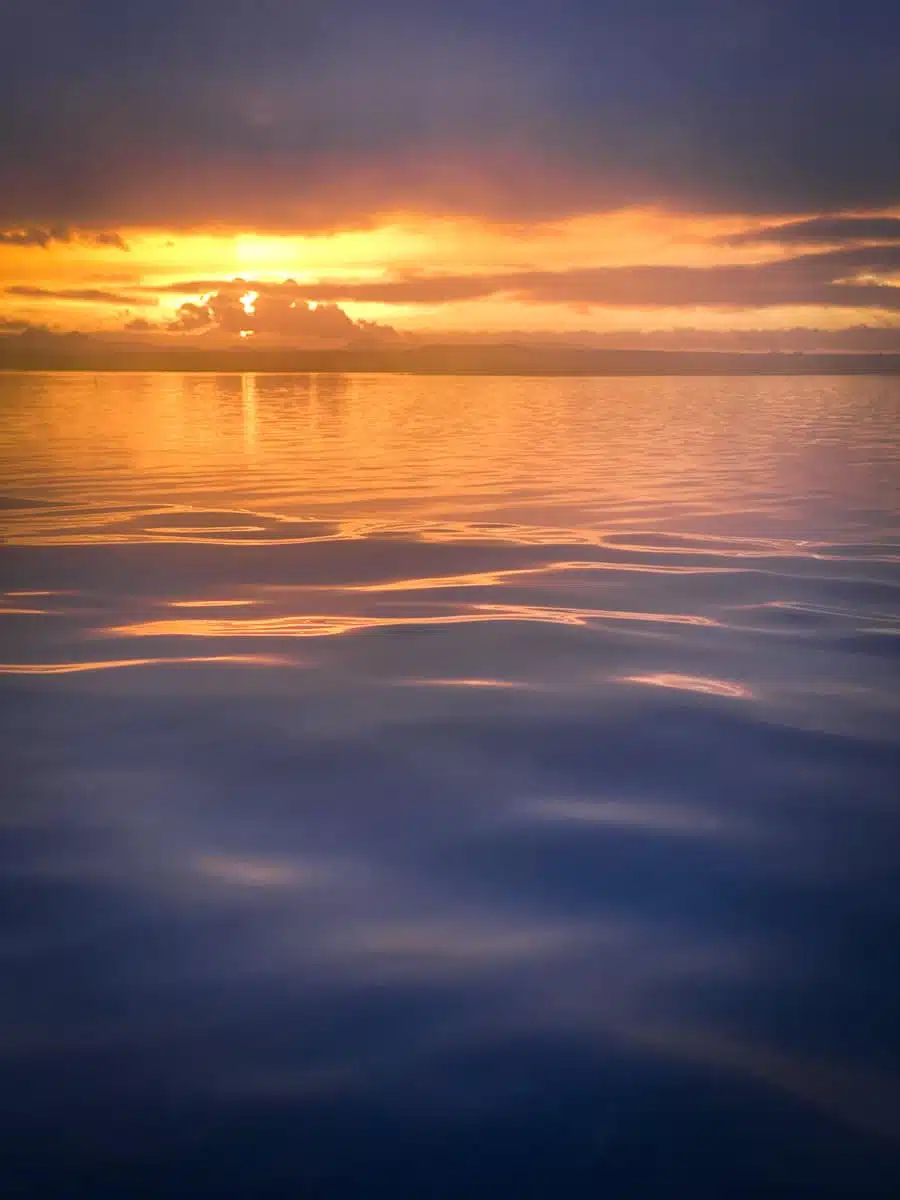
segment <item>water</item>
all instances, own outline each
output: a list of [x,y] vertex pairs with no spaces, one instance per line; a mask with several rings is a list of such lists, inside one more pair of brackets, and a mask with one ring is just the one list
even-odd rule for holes
[[548,379],[8,374],[0,377],[3,552],[2,753],[8,785],[0,814],[0,1179],[4,1196],[175,1197],[856,1197],[897,1195],[900,1184],[899,788],[900,380]]

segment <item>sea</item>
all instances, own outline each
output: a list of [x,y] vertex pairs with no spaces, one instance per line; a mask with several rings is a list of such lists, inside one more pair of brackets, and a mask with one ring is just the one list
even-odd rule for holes
[[900,378],[531,378],[386,375],[0,373],[0,762],[0,1193],[5,1197],[165,1198],[733,1200],[900,1196]]

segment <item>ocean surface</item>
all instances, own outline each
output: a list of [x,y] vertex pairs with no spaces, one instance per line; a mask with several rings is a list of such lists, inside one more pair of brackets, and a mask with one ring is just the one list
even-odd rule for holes
[[322,1197],[602,1197],[606,1200],[896,1197],[900,1181],[900,379],[526,379],[378,376],[0,374],[0,661],[0,1195],[65,1198]]

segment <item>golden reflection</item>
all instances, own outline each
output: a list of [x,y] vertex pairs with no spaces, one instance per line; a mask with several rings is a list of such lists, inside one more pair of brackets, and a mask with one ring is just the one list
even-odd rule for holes
[[754,692],[746,686],[737,683],[716,679],[673,673],[656,673],[654,674],[639,674],[616,677],[619,682],[634,683],[728,697],[749,699],[754,697]]
[[567,608],[521,604],[472,604],[472,609],[485,615],[476,619],[528,620],[577,625],[586,625],[590,622],[610,620],[617,621],[715,627],[720,623],[713,618],[693,614],[588,608]]
[[163,658],[144,658],[58,663],[28,664],[0,664],[0,674],[13,675],[57,675],[142,666],[164,666],[182,664],[228,664],[258,666],[288,666],[293,667],[301,665],[287,658],[268,655],[249,655],[180,656]]
[[[184,545],[231,546],[237,545],[268,546],[287,546],[338,539],[319,536],[279,538],[254,538],[221,537],[223,527],[215,527],[216,536],[185,533],[177,526],[161,532],[121,533],[73,534],[30,536],[10,535],[6,540],[9,545],[36,547],[94,545],[125,545],[161,543],[170,544],[175,541]],[[242,533],[252,532],[252,528],[240,527],[230,532]]]
[[[793,541],[730,538],[728,545],[719,539],[715,546],[703,545],[703,539],[669,545],[659,543],[625,542],[612,537],[617,533],[616,526],[625,522],[610,521],[606,529],[596,531],[584,526],[566,529],[565,542],[567,546],[608,546],[623,553],[631,552],[662,557],[688,554],[718,560],[786,556],[819,557]],[[561,539],[559,526],[515,523],[488,525],[473,520],[424,524],[419,528],[409,531],[421,540],[429,542],[510,541],[523,546],[558,545]],[[725,571],[742,569],[724,565],[708,568],[697,565],[680,568],[629,563],[627,568],[635,571],[648,570],[678,570],[684,573],[699,573],[705,570]],[[662,523],[657,514],[644,519],[649,528]],[[634,481],[623,481],[623,486],[630,489]],[[622,497],[623,505],[626,500],[627,492]]]
[[253,374],[245,373],[241,377],[242,411],[243,430],[245,451],[249,454],[253,454],[257,450],[258,436],[257,390],[257,377]]
[[258,601],[251,599],[199,599],[197,600],[170,600],[165,602],[166,606],[176,608],[212,608],[235,607],[244,607],[256,605]]
[[192,526],[188,527],[182,526],[148,526],[145,533],[172,535],[177,538],[184,533],[189,535],[204,534],[222,534],[235,533],[239,534],[265,531],[263,526],[253,525]]
[[541,566],[478,572],[455,575],[396,579],[380,582],[345,586],[345,591],[370,593],[405,592],[486,586],[501,586],[522,579],[536,578],[571,572],[613,572],[691,575],[733,573],[742,568],[681,566],[615,562],[595,562],[585,561],[553,562]]
[[154,620],[102,628],[96,631],[99,635],[132,637],[177,636],[200,637],[263,637],[276,638],[326,637],[380,628],[452,625],[495,621],[528,622],[584,626],[593,620],[607,620],[715,627],[719,623],[711,618],[686,614],[650,613],[597,609],[575,609],[519,604],[479,604],[460,607],[461,611],[435,615],[396,616],[321,614],[294,614],[264,618],[237,618],[178,620]]
[[[172,541],[200,545],[232,545],[243,538],[257,545],[281,546],[311,541],[302,522],[313,521],[316,539],[399,537],[428,544],[505,543],[559,550],[560,571],[579,555],[576,547],[615,551],[625,570],[719,569],[759,555],[808,557],[816,547],[779,537],[747,537],[745,480],[739,465],[748,460],[777,473],[783,444],[793,444],[825,414],[846,423],[858,402],[850,388],[811,389],[808,403],[796,404],[797,380],[769,380],[763,393],[752,380],[704,380],[699,404],[697,380],[573,379],[355,377],[351,384],[339,376],[116,374],[31,376],[17,384],[2,413],[8,491],[41,504],[4,510],[0,522],[9,543],[16,546],[115,545]],[[462,586],[512,577],[504,572],[450,571],[432,576]],[[401,572],[395,586],[431,588],[431,573]],[[686,528],[691,538],[668,542],[653,532]],[[791,493],[803,487],[802,462],[792,464]],[[346,580],[351,584],[387,590],[391,582]],[[721,418],[713,424],[703,416],[706,405],[716,404]],[[176,525],[185,513],[197,514],[196,526]],[[341,403],[324,403],[326,380]]]
[[413,686],[477,688],[498,689],[531,690],[536,686],[528,682],[490,678],[414,678],[397,680],[396,684]]
[[568,569],[569,564],[553,564],[540,567],[478,572],[456,575],[413,578],[407,579],[403,578],[369,584],[350,585],[346,590],[360,592],[404,592],[499,585],[513,580]]

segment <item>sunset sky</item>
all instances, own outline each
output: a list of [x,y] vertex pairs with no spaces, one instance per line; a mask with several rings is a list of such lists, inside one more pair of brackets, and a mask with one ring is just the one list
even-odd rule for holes
[[900,6],[885,0],[460,0],[449,3],[407,0],[78,0],[4,0],[0,114],[0,332],[8,337],[79,330],[124,340],[192,344],[345,344],[407,335],[504,336],[512,332],[628,340],[641,333],[725,340],[733,333],[815,330],[821,343],[864,336],[864,327],[900,332]]

